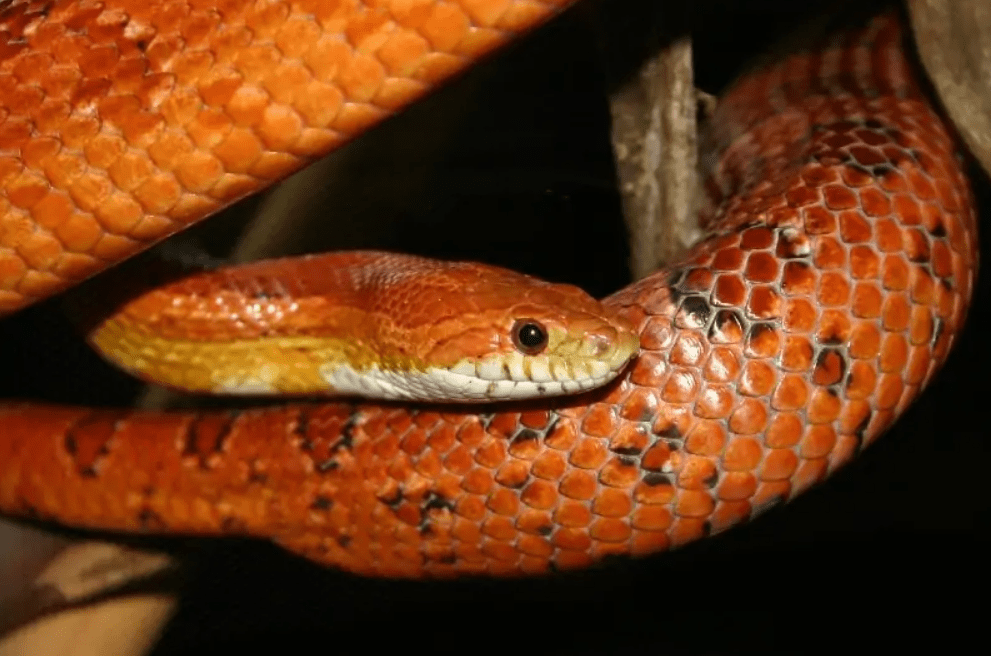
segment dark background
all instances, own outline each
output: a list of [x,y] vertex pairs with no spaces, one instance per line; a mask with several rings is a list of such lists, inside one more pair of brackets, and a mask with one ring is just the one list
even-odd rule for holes
[[[846,469],[794,502],[734,531],[671,553],[636,561],[617,561],[588,572],[517,581],[396,582],[365,580],[313,566],[265,544],[233,541],[180,543],[189,560],[179,610],[153,655],[242,653],[430,650],[436,653],[595,654],[641,653],[676,654],[810,653],[836,649],[901,648],[934,637],[951,650],[958,641],[979,639],[988,576],[986,531],[991,497],[986,474],[991,454],[986,436],[989,276],[981,274],[968,327],[933,385],[887,435]],[[347,148],[349,183],[328,186],[325,227],[286,248],[292,253],[334,248],[379,247],[437,256],[488,261],[580,286],[600,297],[628,283],[627,248],[609,149],[607,93],[625,64],[604,67],[582,14],[573,11]],[[0,322],[0,395],[81,403],[129,404],[138,387],[88,352],[53,302]],[[699,86],[715,93],[790,24],[801,21],[799,3],[712,1],[691,11]],[[220,256],[253,200],[195,233],[194,242]],[[987,182],[977,174],[976,189],[987,208]],[[687,29],[672,17],[670,32]],[[628,43],[645,43],[636,32]]]

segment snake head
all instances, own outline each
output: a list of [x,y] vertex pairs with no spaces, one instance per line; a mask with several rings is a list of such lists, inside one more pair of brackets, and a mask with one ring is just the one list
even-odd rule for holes
[[395,397],[429,401],[480,402],[547,397],[571,394],[598,387],[615,378],[638,352],[640,339],[630,323],[575,286],[549,283],[529,276],[490,265],[428,261],[430,269],[391,284],[406,291],[391,298],[400,300],[382,309],[382,314],[401,319],[384,322],[381,342],[407,345],[401,354],[383,358],[382,370],[391,384],[398,385]]
[[427,369],[431,382],[446,390],[443,394],[453,400],[469,402],[548,397],[575,393],[604,385],[618,375],[639,349],[639,340],[632,327],[619,318],[611,316],[581,290],[562,286],[543,288],[535,281],[527,281],[528,302],[514,304],[502,312],[494,308],[474,314],[479,320],[475,326],[450,320],[437,323],[433,347],[425,359],[432,364]]
[[219,394],[266,394],[323,395],[434,402],[483,402],[556,396],[598,387],[615,378],[639,349],[638,337],[632,325],[575,286],[548,283],[523,274],[484,264],[442,261],[373,251],[359,251],[265,261],[192,275],[135,296],[102,321],[88,339],[107,359],[144,379],[179,389]]

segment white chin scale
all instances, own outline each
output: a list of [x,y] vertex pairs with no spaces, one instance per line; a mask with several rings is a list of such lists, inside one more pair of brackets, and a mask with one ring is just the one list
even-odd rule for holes
[[346,365],[329,366],[320,371],[323,379],[339,394],[389,400],[405,400],[429,402],[479,402],[549,397],[575,393],[602,385],[616,374],[604,363],[597,363],[595,374],[576,379],[539,381],[533,380],[488,379],[480,376],[473,364],[463,363],[452,369],[430,368],[422,372],[396,372],[373,367],[360,372]]

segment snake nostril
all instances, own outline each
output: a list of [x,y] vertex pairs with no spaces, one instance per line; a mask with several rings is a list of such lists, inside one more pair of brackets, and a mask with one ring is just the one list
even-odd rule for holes
[[614,342],[614,337],[600,333],[595,333],[585,336],[591,347],[590,350],[592,358],[601,358],[606,355],[612,350]]

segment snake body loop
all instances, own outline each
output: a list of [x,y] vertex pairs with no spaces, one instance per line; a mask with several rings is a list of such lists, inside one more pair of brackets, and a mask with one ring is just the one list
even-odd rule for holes
[[[743,78],[722,98],[714,118],[705,238],[680,263],[640,280],[602,302],[636,328],[642,350],[634,364],[609,386],[571,398],[479,410],[368,404],[295,405],[262,410],[166,414],[10,404],[0,408],[0,510],[95,529],[262,536],[319,562],[370,575],[427,576],[528,573],[587,565],[607,555],[655,553],[726,529],[816,484],[873,442],[910,404],[942,364],[964,320],[976,269],[976,222],[969,189],[947,130],[914,81],[897,15],[883,15],[775,61]],[[100,262],[172,230],[300,163],[310,148],[327,149],[507,35],[565,2],[233,2],[222,26],[216,14],[162,1],[83,12],[86,2],[59,4],[42,18],[21,17],[35,69],[58,65],[61,49],[40,47],[45,38],[73,43],[65,11],[99,34],[133,33],[118,55],[146,62],[141,76],[112,75],[102,92],[95,83],[73,88],[78,108],[88,97],[95,114],[75,113],[28,94],[17,97],[20,108],[45,107],[60,134],[28,130],[9,112],[0,142],[5,201],[0,259],[6,308],[13,308],[95,270]],[[114,69],[93,52],[83,70]],[[271,85],[275,77],[298,81],[295,93]],[[5,75],[28,69],[8,62]],[[232,157],[254,147],[257,158]]]

